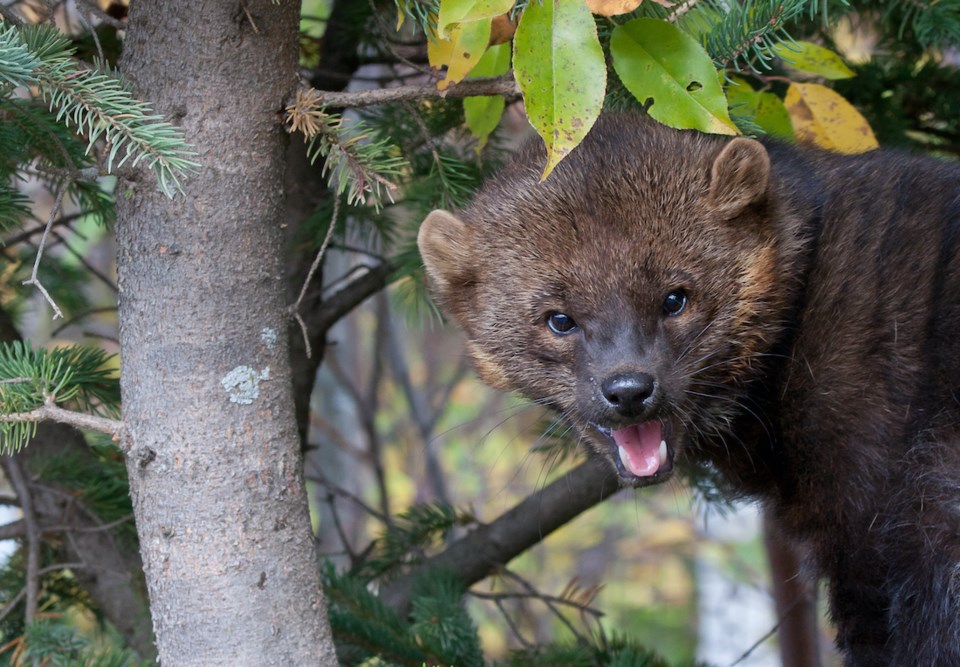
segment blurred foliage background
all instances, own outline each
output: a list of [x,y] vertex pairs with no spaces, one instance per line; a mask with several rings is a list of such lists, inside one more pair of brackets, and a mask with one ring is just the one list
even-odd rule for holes
[[[314,356],[301,359],[305,468],[318,547],[323,557],[332,618],[344,664],[664,664],[647,647],[669,664],[777,664],[777,612],[759,517],[721,501],[711,476],[613,495],[465,591],[438,572],[419,585],[410,616],[393,613],[375,597],[428,556],[438,554],[564,475],[583,459],[574,434],[543,410],[480,385],[465,362],[458,334],[444,326],[424,293],[414,231],[431,208],[463,206],[484,177],[509,159],[510,150],[533,135],[518,94],[508,94],[493,134],[478,137],[467,128],[462,98],[430,95],[343,110],[304,97],[301,116],[317,124],[308,148],[298,134],[291,138],[288,220],[292,301],[324,240],[323,278],[309,291]],[[832,80],[747,51],[724,54],[745,38],[732,23],[710,45],[729,77],[741,77],[750,90],[783,99],[798,81],[828,85],[861,112],[881,145],[931,152],[954,160],[960,151],[960,3],[840,2],[643,3],[626,16],[596,18],[597,34],[605,45],[614,26],[635,18],[657,18],[686,7],[705,20],[738,9],[744,22],[773,9],[792,21],[747,40],[770,50],[792,39],[807,40],[836,52],[854,76]],[[64,179],[64,170],[97,165],[107,148],[78,138],[42,114],[45,105],[9,87],[0,106],[0,154],[10,199],[0,250],[0,306],[6,343],[18,333],[42,349],[83,342],[116,353],[116,285],[111,224],[114,176],[99,172],[91,180]],[[16,515],[21,504],[15,485],[0,493],[0,505],[12,511],[0,534],[9,548],[0,575],[0,664],[137,664],[151,657],[85,589],[82,565],[69,559],[73,527],[55,526],[44,535],[40,620],[27,628],[23,614],[25,540]],[[427,1],[369,2],[303,0],[302,77],[317,91],[353,93],[437,82],[427,48],[440,3]],[[54,489],[74,508],[61,521],[90,516],[115,548],[135,554],[136,540],[121,457],[104,438],[86,436],[94,457],[46,459],[34,468],[29,484]],[[3,17],[56,24],[69,38],[80,61],[116,65],[122,41],[127,2],[14,0],[2,2]],[[50,211],[56,213],[40,276],[64,317],[52,322],[46,299],[25,287]],[[606,106],[641,106],[610,69]],[[741,132],[764,134],[763,119],[732,106],[731,116]],[[833,664],[829,625],[822,619],[817,639],[824,664]],[[56,199],[67,182],[70,196]]]

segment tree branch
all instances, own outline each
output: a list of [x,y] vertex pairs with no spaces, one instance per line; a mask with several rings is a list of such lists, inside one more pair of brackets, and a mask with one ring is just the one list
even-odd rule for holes
[[514,101],[522,96],[512,74],[501,77],[470,79],[450,86],[444,91],[438,90],[435,84],[408,85],[357,92],[343,92],[321,91],[321,103],[326,106],[340,108],[353,108],[370,106],[400,101],[498,95]]
[[120,421],[63,409],[51,402],[28,412],[0,415],[0,422],[27,423],[37,423],[45,421],[52,421],[84,429],[101,432],[112,436],[114,441],[122,450],[126,451],[123,441],[124,425]]
[[322,302],[320,306],[308,323],[312,331],[325,336],[327,330],[362,302],[383,288],[391,282],[391,277],[397,268],[392,262],[385,262],[370,268],[367,272],[353,280],[341,289]]
[[26,523],[22,520],[17,520],[0,526],[0,540],[21,538],[26,536]]
[[38,608],[41,534],[34,511],[30,490],[25,476],[19,462],[13,456],[4,456],[3,461],[5,470],[10,483],[20,500],[24,523],[26,527],[27,556],[26,561],[25,586],[26,603],[25,614],[25,624],[29,625],[35,618]]
[[619,488],[617,476],[608,463],[594,459],[589,459],[549,485],[531,495],[491,523],[482,525],[454,543],[441,553],[428,559],[414,568],[408,573],[385,586],[380,596],[384,603],[404,613],[408,610],[414,581],[419,576],[436,568],[442,568],[456,572],[467,586],[477,582],[583,512],[614,494]]

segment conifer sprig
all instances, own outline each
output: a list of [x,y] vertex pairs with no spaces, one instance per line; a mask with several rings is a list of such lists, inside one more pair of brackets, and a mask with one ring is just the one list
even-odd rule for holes
[[809,0],[786,0],[778,2],[767,0],[747,0],[742,3],[731,3],[719,21],[705,36],[705,48],[720,68],[732,64],[738,71],[742,67],[755,71],[759,69],[770,69],[768,62],[773,59],[773,47],[780,42],[792,40],[785,27],[809,8]]
[[312,164],[318,157],[324,157],[323,174],[339,196],[347,191],[347,204],[372,204],[378,211],[385,195],[392,201],[397,185],[390,179],[399,176],[409,169],[409,164],[400,154],[399,149],[388,140],[380,137],[372,128],[362,121],[353,122],[347,130],[342,116],[328,113],[324,108],[318,91],[311,89],[300,89],[294,103],[287,107],[288,130],[302,133],[308,143],[307,153]]
[[398,12],[398,24],[403,22],[407,18],[412,19],[424,34],[429,35],[435,35],[436,33],[440,2],[439,0],[395,0]]
[[[67,406],[89,413],[115,413],[119,402],[119,383],[112,371],[104,368],[110,357],[102,350],[78,345],[50,350],[41,349],[35,350],[28,344],[16,342],[0,346],[0,412],[3,416],[22,415],[44,406],[55,405]],[[36,432],[36,421],[19,420],[15,421],[0,421],[0,452],[7,453],[20,449]]]
[[79,66],[72,56],[74,51],[70,41],[50,25],[32,25],[18,28],[0,23],[0,79],[13,87],[36,87],[40,95],[56,113],[57,119],[85,134],[88,142],[87,152],[101,137],[108,146],[107,169],[112,170],[115,162],[118,167],[131,159],[134,166],[142,162],[154,171],[162,191],[169,196],[182,189],[180,179],[182,175],[196,171],[198,167],[180,129],[151,114],[148,106],[136,99],[123,81],[107,68]]

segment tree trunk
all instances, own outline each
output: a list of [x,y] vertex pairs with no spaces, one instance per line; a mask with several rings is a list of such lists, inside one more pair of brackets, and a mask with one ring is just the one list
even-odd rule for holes
[[119,185],[118,226],[123,415],[130,439],[128,470],[160,659],[166,665],[336,665],[309,524],[291,389],[280,221],[285,139],[279,115],[295,85],[299,2],[260,0],[203,3],[159,0],[132,4],[122,65],[142,96],[163,113],[178,119],[199,155],[201,173],[186,180],[186,193],[168,201],[147,174]]
[[816,591],[803,575],[801,559],[796,547],[786,540],[772,518],[764,512],[764,541],[770,566],[773,594],[779,621],[779,638],[782,667],[820,667],[819,634],[816,605]]

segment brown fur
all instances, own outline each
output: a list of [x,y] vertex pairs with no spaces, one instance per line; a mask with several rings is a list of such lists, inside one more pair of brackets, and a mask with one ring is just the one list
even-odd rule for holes
[[[960,167],[886,152],[846,157],[738,138],[729,140],[667,129],[635,115],[606,116],[543,185],[537,181],[544,155],[529,146],[458,215],[435,211],[422,225],[419,243],[438,300],[466,331],[478,370],[486,380],[552,406],[571,422],[596,452],[617,464],[611,429],[660,422],[670,457],[651,477],[637,477],[618,466],[625,483],[639,486],[668,479],[676,462],[705,461],[717,469],[736,493],[761,499],[786,532],[809,547],[816,570],[828,578],[839,643],[849,665],[960,665],[960,305]],[[607,385],[623,375],[651,384],[630,412],[612,402]],[[557,311],[573,318],[578,328],[559,336],[546,325]],[[664,297],[681,288],[688,298],[680,314],[666,314]]]

